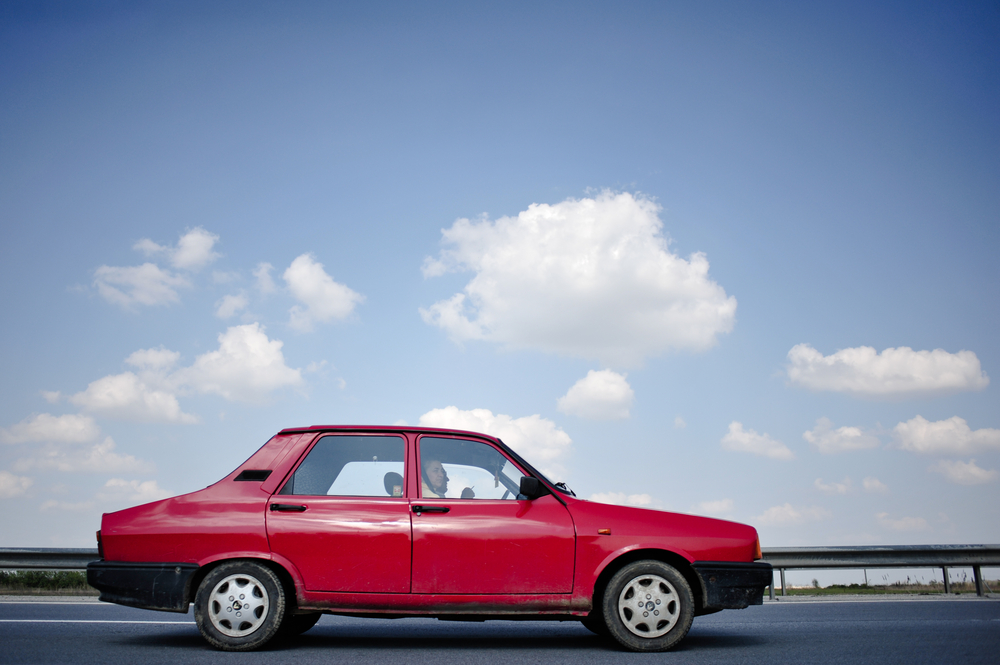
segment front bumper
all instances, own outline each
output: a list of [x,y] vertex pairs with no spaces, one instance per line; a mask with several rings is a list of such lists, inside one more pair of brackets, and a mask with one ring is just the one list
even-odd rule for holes
[[198,565],[187,563],[148,563],[96,561],[87,565],[87,582],[100,591],[99,600],[139,608],[186,613],[192,596],[191,583],[194,574],[198,569]]
[[763,590],[773,582],[773,572],[771,564],[761,562],[749,563],[719,562],[696,562],[691,565],[700,577],[704,591],[704,610],[709,612],[722,609],[740,609],[753,605],[763,605]]

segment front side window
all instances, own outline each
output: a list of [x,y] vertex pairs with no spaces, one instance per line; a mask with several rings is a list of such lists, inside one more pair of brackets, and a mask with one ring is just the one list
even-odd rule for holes
[[516,500],[519,492],[520,480],[524,474],[502,453],[488,444],[475,441],[429,437],[422,437],[419,442],[421,469],[421,494],[423,498],[486,499]]
[[405,441],[399,436],[325,436],[317,442],[279,494],[286,495],[392,497],[403,497],[404,483]]

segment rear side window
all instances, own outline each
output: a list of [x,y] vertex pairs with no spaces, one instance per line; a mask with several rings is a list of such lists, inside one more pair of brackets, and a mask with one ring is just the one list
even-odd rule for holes
[[404,476],[405,441],[399,436],[325,436],[318,441],[279,493],[283,495],[395,497],[403,497]]

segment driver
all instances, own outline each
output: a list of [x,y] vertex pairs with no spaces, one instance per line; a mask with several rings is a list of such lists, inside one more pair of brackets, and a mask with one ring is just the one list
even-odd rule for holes
[[[446,494],[448,487],[448,475],[439,459],[431,459],[423,460],[421,465],[422,477],[422,496],[425,498],[446,498]],[[475,494],[472,488],[467,487],[462,491],[461,498],[466,499],[475,498]]]

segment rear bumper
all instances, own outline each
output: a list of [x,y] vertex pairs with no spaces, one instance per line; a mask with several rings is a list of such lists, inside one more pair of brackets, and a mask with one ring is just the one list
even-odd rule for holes
[[763,593],[765,588],[772,583],[773,575],[772,567],[769,563],[697,562],[691,564],[700,577],[704,591],[704,611],[712,611],[722,609],[740,609],[753,605],[761,605],[763,601]]
[[191,582],[194,574],[198,569],[198,565],[187,563],[147,563],[96,561],[87,565],[87,582],[100,591],[100,600],[138,608],[187,613],[191,597]]

